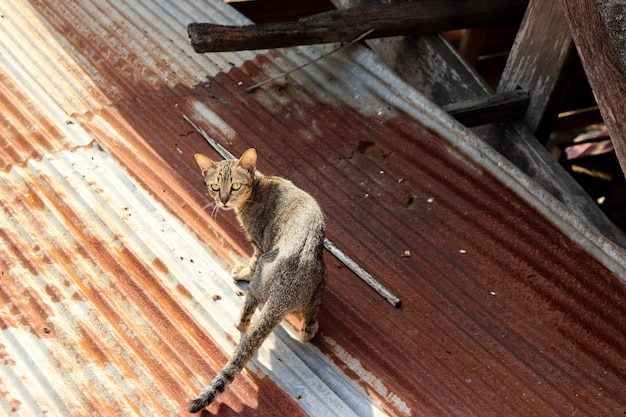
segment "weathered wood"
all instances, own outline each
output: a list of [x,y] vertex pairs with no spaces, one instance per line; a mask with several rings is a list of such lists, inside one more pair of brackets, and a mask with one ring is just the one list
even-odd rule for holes
[[520,88],[528,92],[530,96],[530,103],[523,119],[529,128],[542,143],[546,143],[571,80],[568,70],[575,53],[572,39],[567,22],[557,0],[531,0],[508,59],[497,90],[499,92],[511,91]]
[[374,30],[370,38],[395,36],[409,34],[432,33],[456,29],[461,29],[516,21],[523,13],[528,0],[510,0],[505,2],[488,0],[461,1],[455,0],[422,0],[415,2],[363,6],[342,10],[338,10],[317,14],[294,22],[239,26],[225,26],[206,23],[192,23],[188,25],[188,33],[194,50],[199,53],[278,48],[302,45],[349,41],[370,29]]
[[531,99],[528,94],[522,90],[516,90],[488,96],[483,96],[443,106],[442,109],[466,126],[471,127],[492,123],[508,121],[521,119],[524,115]]
[[613,45],[625,70],[626,70],[626,22],[624,18],[626,14],[626,3],[622,0],[597,0],[598,9],[603,19]]
[[[622,62],[602,18],[595,0],[560,0],[561,5],[569,26],[584,69],[597,101],[600,110],[607,126],[623,172],[626,172],[626,118],[626,73]],[[619,3],[614,0],[611,3]]]

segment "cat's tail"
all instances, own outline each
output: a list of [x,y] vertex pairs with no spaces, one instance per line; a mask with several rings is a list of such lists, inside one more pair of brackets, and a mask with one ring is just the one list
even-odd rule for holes
[[220,372],[213,380],[188,407],[189,412],[195,413],[201,410],[213,402],[216,397],[225,390],[256,352],[263,342],[284,317],[282,314],[275,314],[270,307],[266,304],[258,318],[253,321],[248,331],[243,334],[237,347],[235,352],[228,362]]

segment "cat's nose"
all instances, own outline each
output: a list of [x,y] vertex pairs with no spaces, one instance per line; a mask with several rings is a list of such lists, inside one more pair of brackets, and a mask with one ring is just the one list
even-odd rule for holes
[[229,200],[228,196],[220,196],[220,200],[225,207],[226,205],[227,204]]

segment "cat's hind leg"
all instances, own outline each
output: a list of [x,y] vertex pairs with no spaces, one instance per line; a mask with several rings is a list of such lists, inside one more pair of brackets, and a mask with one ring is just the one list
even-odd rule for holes
[[248,287],[248,293],[246,294],[246,298],[243,303],[243,307],[239,316],[236,326],[239,331],[244,332],[250,327],[250,321],[261,301],[257,296],[258,294],[258,290],[257,286],[252,283]]
[[307,342],[314,338],[319,328],[318,322],[316,318],[322,301],[322,291],[325,283],[321,283],[316,290],[307,308],[303,313],[299,314],[301,321],[300,334],[299,334],[301,342]]
[[236,327],[239,331],[244,332],[247,330],[250,325],[251,320],[254,313],[259,304],[259,303],[251,292],[248,292],[245,299],[243,307],[236,325]]
[[313,318],[314,319],[303,319],[299,335],[302,342],[307,342],[313,339],[319,329],[319,325],[317,319]]

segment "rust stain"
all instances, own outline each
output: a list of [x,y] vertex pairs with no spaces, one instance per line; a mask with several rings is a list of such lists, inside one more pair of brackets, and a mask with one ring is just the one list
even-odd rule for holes
[[45,285],[45,289],[46,293],[50,296],[50,300],[55,303],[60,302],[63,298],[63,297],[60,291],[53,285],[49,283]]
[[193,298],[192,294],[182,285],[180,284],[176,286],[176,288],[177,292],[182,295],[186,298],[188,299],[192,299]]
[[6,366],[13,366],[16,364],[15,360],[10,357],[9,353],[5,350],[6,346],[2,344],[0,344],[0,358]]
[[163,274],[169,274],[169,270],[166,264],[159,258],[155,258],[152,262],[152,266],[159,272]]
[[21,404],[22,403],[18,400],[16,399],[11,399],[10,401],[11,407],[11,411],[14,413],[20,410]]
[[86,301],[86,300],[82,293],[78,290],[77,290],[73,292],[71,297],[72,301]]

